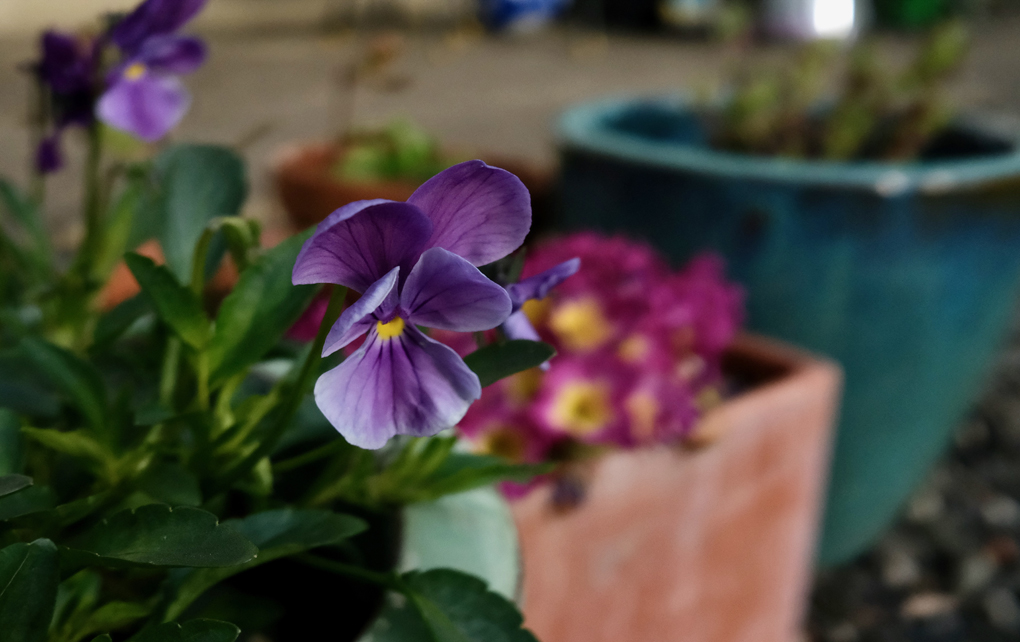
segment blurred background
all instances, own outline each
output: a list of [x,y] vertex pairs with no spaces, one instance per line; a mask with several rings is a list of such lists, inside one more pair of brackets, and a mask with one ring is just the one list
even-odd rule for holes
[[[1000,129],[1020,132],[1020,2],[1013,0],[569,0],[213,0],[194,25],[210,46],[209,62],[187,82],[195,101],[174,139],[235,145],[248,160],[252,192],[245,210],[272,231],[290,226],[280,195],[288,188],[278,168],[307,150],[301,144],[356,139],[360,133],[382,130],[409,149],[438,145],[449,158],[481,158],[519,173],[532,190],[540,230],[585,226],[586,197],[600,199],[598,172],[572,156],[559,117],[580,104],[614,97],[683,95],[707,105],[725,95],[754,96],[754,81],[787,68],[809,75],[802,88],[812,101],[832,94],[855,59],[854,43],[865,43],[880,68],[908,67],[934,30],[950,23],[966,31],[966,53],[955,55],[939,80],[938,108],[986,119]],[[952,431],[949,448],[934,424],[928,449],[943,454],[933,472],[925,458],[897,483],[911,498],[893,496],[877,517],[864,517],[854,509],[828,523],[803,628],[803,640],[833,641],[1020,640],[1020,333],[994,351],[994,372],[977,396],[968,385],[941,382],[966,398],[966,415],[942,418]],[[75,28],[99,12],[130,9],[135,0],[1,0],[0,15],[0,173],[27,180],[30,143],[25,124],[32,88],[23,66],[37,54],[37,31],[50,27]],[[49,224],[59,246],[72,247],[83,235],[73,213],[80,199],[75,172],[64,172],[49,182]],[[884,197],[896,197],[914,177],[905,173],[877,175],[876,190]],[[341,171],[363,176],[381,163],[369,144],[362,159]],[[66,151],[72,166],[82,161],[81,141],[69,140]],[[783,150],[750,150],[783,167]],[[996,306],[1015,314],[1014,300],[997,293]],[[1020,203],[1012,194],[1000,210],[1017,216]],[[900,463],[894,456],[874,465],[885,474]],[[634,218],[656,202],[635,197]],[[808,348],[830,353],[819,341],[793,337]],[[851,474],[836,462],[836,489]],[[981,318],[955,320],[963,330],[981,325]],[[559,169],[565,158],[574,178],[563,183]],[[324,214],[315,210],[302,219],[305,225]],[[1020,256],[1020,245],[995,249]],[[939,352],[916,364],[939,363]],[[1016,173],[999,181],[1016,186]],[[612,228],[602,212],[597,226]],[[848,389],[853,394],[854,370],[849,370]],[[849,535],[859,517],[865,528]],[[646,189],[630,183],[628,195]],[[596,179],[577,178],[590,169]],[[758,329],[752,303],[751,328]],[[904,423],[916,418],[905,409]]]

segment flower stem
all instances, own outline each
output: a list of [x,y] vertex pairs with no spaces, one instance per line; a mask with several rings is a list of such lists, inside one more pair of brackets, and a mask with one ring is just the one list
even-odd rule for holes
[[173,396],[176,386],[176,382],[179,362],[182,346],[180,339],[176,337],[171,337],[168,342],[162,368],[159,390],[159,398],[161,403],[168,407],[171,405]]
[[349,445],[343,440],[339,438],[331,442],[302,454],[290,458],[273,465],[274,472],[284,472],[295,469],[323,458],[327,457],[336,451],[341,450]]
[[271,454],[282,436],[290,425],[302,401],[307,393],[318,370],[321,354],[328,332],[342,311],[347,291],[346,287],[334,286],[328,306],[317,336],[289,392],[285,397],[273,424],[257,448],[237,464],[227,471],[219,486],[221,490],[225,490],[257,464],[261,459]]
[[92,124],[88,130],[88,149],[84,173],[85,187],[83,209],[85,216],[85,237],[81,250],[79,268],[86,284],[91,281],[94,255],[100,243],[102,178],[101,173],[101,130],[99,124]]
[[404,592],[403,584],[399,581],[399,577],[392,573],[383,573],[366,569],[353,565],[326,559],[307,553],[302,553],[293,556],[294,560],[310,566],[356,579],[368,583],[374,584],[400,592]]

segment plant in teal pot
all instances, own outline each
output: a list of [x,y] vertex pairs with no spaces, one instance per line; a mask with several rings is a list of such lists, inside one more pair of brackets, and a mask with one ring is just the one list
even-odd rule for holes
[[736,278],[747,286],[749,327],[838,358],[846,370],[846,393],[834,455],[821,557],[824,562],[841,561],[861,550],[882,530],[943,448],[952,429],[977,393],[1012,316],[1020,271],[1020,134],[1000,121],[952,114],[941,98],[940,84],[957,65],[966,39],[957,24],[936,32],[909,67],[893,71],[865,45],[850,54],[842,92],[833,101],[819,102],[818,85],[833,73],[832,53],[817,44],[782,73],[746,74],[721,101],[705,104],[679,98],[611,100],[580,106],[565,114],[560,125],[564,167],[565,224],[569,226],[621,229],[644,235],[681,262],[707,246],[724,254]]

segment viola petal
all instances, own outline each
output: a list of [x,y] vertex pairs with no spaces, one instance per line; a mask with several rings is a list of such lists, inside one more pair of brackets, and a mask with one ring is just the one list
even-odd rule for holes
[[190,106],[190,96],[177,78],[147,73],[135,80],[122,79],[115,83],[102,95],[96,108],[99,118],[112,127],[126,131],[148,142],[156,142],[180,122]]
[[465,332],[486,330],[496,327],[505,320],[511,311],[510,297],[503,288],[490,280],[468,261],[445,249],[431,248],[423,253],[407,279],[401,293],[401,308],[406,311],[411,322],[426,327]]
[[349,287],[359,292],[363,292],[395,267],[402,267],[401,274],[408,274],[430,235],[432,227],[427,217],[414,206],[399,202],[383,201],[364,206],[352,204],[333,213],[305,243],[296,260],[292,278],[294,284],[332,283]]
[[509,340],[523,339],[521,340],[540,341],[541,339],[534,327],[524,312],[516,311],[510,315],[503,324],[503,332]]
[[545,298],[552,289],[574,274],[579,270],[581,263],[580,258],[573,258],[557,265],[541,273],[523,280],[516,284],[508,286],[507,290],[513,303],[515,313],[528,300]]
[[128,56],[133,56],[142,46],[146,40],[154,36],[169,34],[178,30],[202,10],[208,0],[147,0],[123,18],[111,30],[111,38]]
[[[369,287],[359,299],[342,313],[327,335],[324,345],[322,355],[324,357],[346,346],[370,329],[377,320],[372,314],[389,299],[395,298],[395,294],[398,278],[399,268],[394,268],[381,279]],[[393,308],[393,300],[389,305]]]
[[434,229],[427,247],[441,247],[463,257],[476,266],[484,265],[504,257],[522,244],[531,226],[531,208],[529,192],[518,178],[507,171],[489,166],[478,159],[458,164],[439,173],[417,189],[407,201],[421,209],[432,221]]
[[331,424],[353,445],[368,449],[379,449],[394,435],[429,436],[454,425],[463,417],[472,402],[481,396],[481,388],[477,377],[453,350],[428,338],[410,323],[398,337],[382,340],[375,330],[371,330],[365,343],[345,361],[319,378],[315,387],[315,402]]
[[199,38],[167,35],[149,38],[142,46],[136,58],[131,61],[141,63],[153,71],[174,74],[186,74],[195,71],[204,61],[206,57],[206,46]]

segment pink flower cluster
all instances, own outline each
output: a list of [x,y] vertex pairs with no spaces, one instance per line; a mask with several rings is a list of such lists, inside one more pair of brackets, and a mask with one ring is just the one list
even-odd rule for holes
[[[458,426],[482,450],[524,463],[552,459],[556,448],[576,442],[627,448],[682,439],[691,429],[701,412],[721,399],[720,357],[743,322],[743,293],[739,287],[725,281],[723,260],[714,255],[700,255],[676,273],[647,245],[621,238],[609,238],[592,233],[582,233],[541,244],[527,259],[522,279],[537,274],[574,257],[580,257],[581,269],[541,301],[529,301],[523,308],[541,337],[559,351],[547,370],[532,369],[488,386]],[[443,332],[432,335],[465,355],[476,347],[471,336]]]

